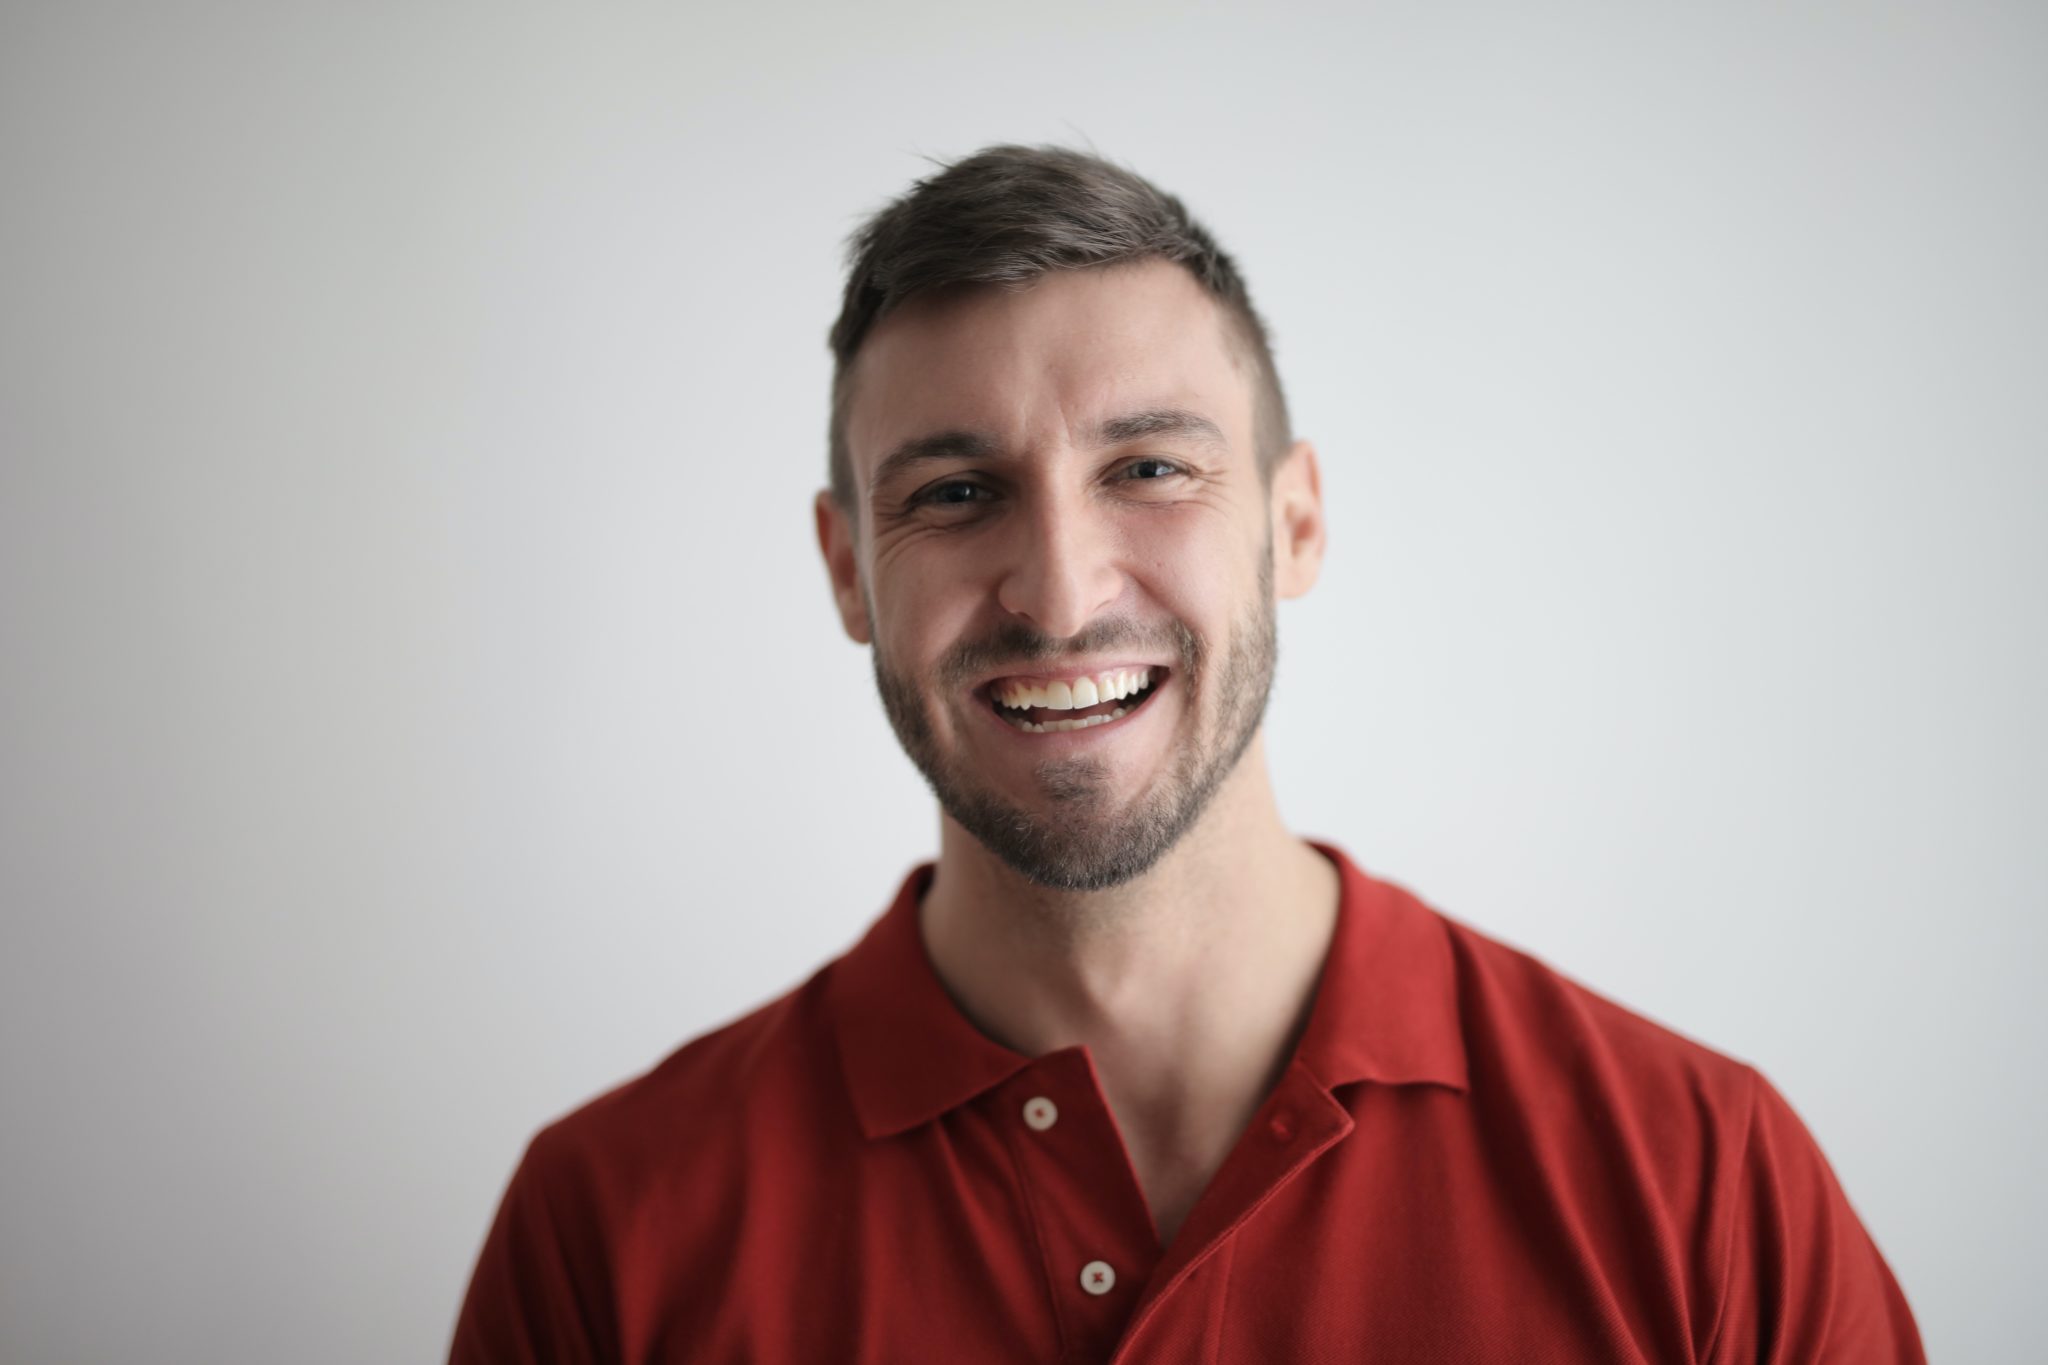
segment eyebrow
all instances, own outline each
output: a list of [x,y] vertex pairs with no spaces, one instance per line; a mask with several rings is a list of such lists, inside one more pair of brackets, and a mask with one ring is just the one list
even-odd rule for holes
[[[1199,413],[1179,408],[1155,408],[1117,416],[1100,423],[1093,434],[1096,447],[1118,446],[1154,436],[1178,436],[1220,449],[1227,449],[1228,443],[1217,423]],[[1000,443],[985,433],[956,429],[913,438],[894,447],[879,464],[869,483],[870,495],[905,468],[934,461],[993,458],[1001,453]]]
[[1178,436],[1220,448],[1227,448],[1227,442],[1220,428],[1209,418],[1185,409],[1159,408],[1108,419],[1097,429],[1097,444],[1103,446],[1127,444],[1150,436]]
[[960,459],[986,459],[998,453],[999,444],[987,435],[963,430],[953,430],[914,438],[897,445],[879,464],[869,483],[870,495],[904,468],[927,462]]

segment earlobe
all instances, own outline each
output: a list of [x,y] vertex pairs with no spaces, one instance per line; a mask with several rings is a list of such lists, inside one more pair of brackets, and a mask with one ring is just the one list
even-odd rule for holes
[[1308,592],[1318,577],[1326,540],[1319,467],[1314,447],[1305,440],[1295,442],[1274,471],[1270,498],[1275,592],[1281,598],[1296,598]]
[[814,516],[819,547],[827,569],[830,586],[846,633],[855,643],[868,644],[872,641],[872,629],[859,579],[858,556],[850,517],[828,490],[819,490],[814,500]]

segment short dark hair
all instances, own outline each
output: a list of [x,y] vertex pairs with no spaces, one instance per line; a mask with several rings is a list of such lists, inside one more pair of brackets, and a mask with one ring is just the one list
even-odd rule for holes
[[1291,427],[1268,336],[1235,263],[1177,199],[1128,169],[1071,148],[993,145],[941,168],[873,215],[849,238],[843,307],[828,336],[835,361],[829,435],[831,494],[850,512],[857,504],[844,421],[852,363],[876,323],[914,295],[946,286],[980,284],[1022,288],[1051,271],[1088,269],[1158,257],[1184,266],[1220,306],[1254,365],[1254,437],[1259,468],[1266,479],[1291,441]]

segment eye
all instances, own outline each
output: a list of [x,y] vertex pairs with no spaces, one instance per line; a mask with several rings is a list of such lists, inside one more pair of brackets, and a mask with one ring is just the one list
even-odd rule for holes
[[1127,477],[1134,481],[1156,481],[1182,472],[1180,467],[1169,461],[1149,457],[1137,460],[1126,466],[1122,472]]
[[984,500],[989,491],[983,485],[961,480],[946,480],[929,486],[913,495],[910,501],[913,506],[933,505],[942,506],[967,506]]

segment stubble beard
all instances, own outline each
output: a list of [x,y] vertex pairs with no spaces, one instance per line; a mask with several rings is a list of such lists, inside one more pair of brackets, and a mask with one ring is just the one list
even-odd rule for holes
[[[1121,885],[1147,872],[1193,827],[1242,758],[1263,721],[1277,660],[1277,624],[1270,554],[1262,555],[1259,587],[1221,659],[1211,659],[1208,645],[1177,621],[1169,630],[1179,660],[1171,679],[1182,688],[1182,708],[1198,728],[1213,708],[1214,720],[1181,744],[1166,775],[1149,790],[1120,805],[1111,789],[1111,767],[1102,759],[1086,756],[1045,760],[1033,771],[1044,808],[1027,808],[986,787],[955,753],[941,751],[926,706],[958,695],[957,687],[923,688],[890,668],[878,643],[871,652],[878,690],[896,736],[948,815],[1012,870],[1041,887],[1063,891],[1094,891]],[[1040,660],[1143,642],[1129,623],[1111,622],[1063,642],[1018,627],[954,653],[940,678],[966,673],[977,660]]]

